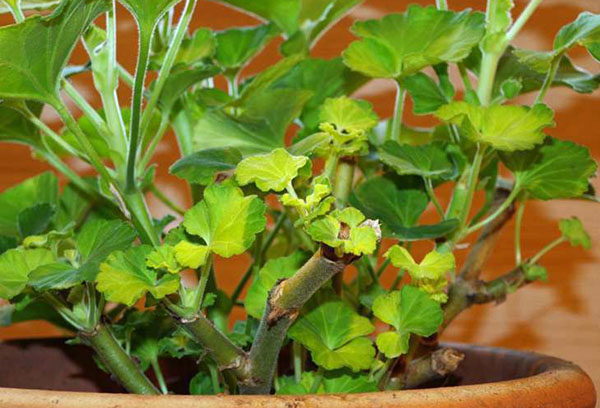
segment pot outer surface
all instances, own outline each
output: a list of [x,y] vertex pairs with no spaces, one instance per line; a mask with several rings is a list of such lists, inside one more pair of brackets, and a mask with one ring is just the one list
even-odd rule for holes
[[[455,374],[443,383],[431,384],[434,388],[394,392],[316,396],[186,396],[182,395],[153,397],[120,394],[125,391],[95,365],[90,348],[83,346],[66,345],[62,339],[38,339],[0,343],[0,407],[14,408],[61,407],[88,407],[153,408],[175,406],[179,408],[196,407],[282,407],[289,408],[312,407],[336,407],[353,408],[357,407],[450,408],[517,408],[595,408],[596,394],[590,378],[576,365],[562,360],[537,354],[496,348],[456,344],[446,345],[464,352],[466,357]],[[169,389],[178,394],[185,394],[188,382],[195,373],[195,363],[189,360],[171,362],[167,360],[162,363]]]

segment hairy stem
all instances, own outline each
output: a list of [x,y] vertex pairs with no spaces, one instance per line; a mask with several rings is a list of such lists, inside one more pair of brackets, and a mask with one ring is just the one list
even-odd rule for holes
[[128,391],[135,394],[158,395],[160,393],[135,363],[125,352],[115,339],[110,330],[105,325],[99,324],[92,333],[80,333],[79,336],[83,341],[95,350],[101,360],[108,369],[116,378],[119,383]]
[[401,137],[404,106],[406,91],[402,86],[401,81],[396,81],[397,90],[394,114],[391,125],[390,140],[400,142],[400,137]]
[[347,265],[353,261],[354,257],[337,258],[330,248],[324,247],[319,250],[291,278],[282,281],[271,290],[265,311],[249,355],[249,364],[251,383],[242,385],[241,389],[243,394],[268,394],[270,391],[279,353],[285,339],[288,329],[295,320],[303,306],[322,285],[344,269]]
[[149,58],[150,46],[152,38],[152,32],[147,32],[144,30],[140,30],[138,59],[135,76],[132,99],[130,128],[129,141],[126,170],[126,191],[134,191],[136,186],[136,166],[137,154],[140,142],[142,101],[145,85],[145,81],[146,73],[149,62]]
[[335,178],[333,185],[333,196],[336,198],[338,207],[341,208],[345,207],[349,196],[352,191],[354,176],[354,160],[351,158],[341,158],[337,166]]
[[521,240],[521,235],[522,221],[524,213],[526,200],[525,197],[519,204],[516,216],[515,227],[515,261],[516,265],[520,265],[522,261]]
[[540,4],[544,0],[530,0],[530,1],[524,10],[509,30],[506,35],[506,40],[509,44],[516,36],[524,26]]
[[20,7],[19,2],[17,2],[7,1],[6,3],[8,6],[12,15],[15,20],[16,23],[20,23],[24,21],[25,19],[23,12]]
[[536,98],[535,103],[542,103],[545,97],[548,90],[549,90],[553,83],[560,64],[562,58],[562,54],[555,56],[552,62],[549,70],[545,78],[541,88]]
[[426,178],[423,178],[426,189],[427,192],[431,201],[436,209],[442,220],[444,219],[445,215],[444,211],[435,193],[433,186],[433,184],[430,178],[424,177]]

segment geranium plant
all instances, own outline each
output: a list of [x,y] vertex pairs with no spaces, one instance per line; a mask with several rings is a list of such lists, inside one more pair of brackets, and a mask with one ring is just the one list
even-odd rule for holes
[[[130,74],[117,62],[116,0],[0,0],[16,22],[0,28],[0,140],[28,145],[35,156],[51,165],[69,181],[62,189],[54,173],[40,174],[0,193],[0,298],[7,300],[0,309],[2,324],[42,318],[74,332],[74,341],[92,347],[100,365],[130,392],[144,394],[169,393],[160,365],[166,359],[194,359],[198,370],[188,386],[191,394],[287,394],[357,392],[411,388],[453,372],[461,361],[461,353],[438,346],[437,338],[459,313],[474,305],[498,301],[529,283],[547,279],[541,256],[561,243],[589,248],[590,240],[577,217],[559,220],[556,239],[523,256],[519,232],[528,200],[574,199],[597,200],[589,182],[597,167],[587,148],[551,135],[554,112],[544,99],[551,86],[564,86],[585,94],[597,89],[600,77],[576,67],[567,56],[571,47],[585,47],[594,58],[600,59],[600,16],[585,12],[557,33],[552,50],[544,52],[519,49],[510,44],[542,1],[531,0],[517,18],[512,17],[513,0],[488,0],[486,12],[448,10],[445,0],[426,7],[414,5],[379,20],[356,21],[350,30],[357,37],[337,59],[311,58],[311,48],[325,31],[362,0],[219,0],[260,18],[265,24],[214,31],[203,27],[190,34],[187,26],[202,2],[195,0],[117,0],[134,16],[140,36],[136,71]],[[155,186],[152,159],[157,146],[169,128],[175,133],[181,158],[170,167],[172,176],[188,181],[194,206],[181,210]],[[501,229],[515,212],[515,267],[495,280],[483,281],[479,277]],[[370,103],[349,96],[374,77],[387,79],[398,85],[394,118],[380,119]],[[252,77],[241,80],[240,71],[270,42],[283,36],[280,61]],[[405,94],[412,98],[415,115],[433,115],[440,123],[432,129],[414,129],[403,123]],[[95,110],[70,82],[73,77],[91,74],[103,108]],[[155,220],[146,203],[146,194],[153,194],[171,208],[174,215]],[[226,271],[219,259],[250,253],[252,264],[245,270]],[[81,178],[64,160],[69,156],[91,164],[96,176]],[[464,265],[456,265],[454,253],[473,234],[479,234]],[[225,273],[240,280],[233,294],[218,289],[215,278]],[[46,106],[58,113],[64,126],[54,130],[39,118]],[[81,41],[90,60],[82,66],[70,64],[71,51]],[[430,252],[420,260],[411,255],[412,242],[430,241]],[[447,183],[454,190],[446,209],[438,199],[436,189]],[[429,205],[437,211],[439,222],[424,225],[419,219]],[[511,103],[512,99],[527,92],[538,95],[531,107]],[[391,286],[380,284],[381,273],[392,268],[397,277]],[[235,308],[244,308],[248,318],[234,323],[228,318]],[[117,99],[117,86],[131,87],[131,101]],[[77,119],[64,103],[67,95],[83,113]],[[228,89],[215,87],[214,77],[225,77]],[[478,190],[485,192],[482,206],[472,204]],[[461,81],[452,81],[448,71],[457,67]]]

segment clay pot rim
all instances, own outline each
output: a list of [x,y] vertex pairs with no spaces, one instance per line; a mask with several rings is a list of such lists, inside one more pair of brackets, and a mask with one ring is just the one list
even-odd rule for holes
[[283,407],[287,408],[304,407],[383,407],[402,406],[407,408],[444,407],[511,407],[518,398],[520,408],[560,406],[566,408],[595,408],[596,392],[590,377],[574,363],[537,353],[456,343],[444,343],[445,346],[461,350],[472,350],[500,355],[505,354],[531,362],[531,375],[523,378],[481,384],[425,389],[355,394],[256,396],[194,396],[178,395],[148,396],[86,392],[75,392],[0,388],[0,406],[40,408],[44,407],[82,407],[107,408],[111,407],[152,408],[175,406],[179,408],[204,407],[224,408],[245,406],[250,407]]

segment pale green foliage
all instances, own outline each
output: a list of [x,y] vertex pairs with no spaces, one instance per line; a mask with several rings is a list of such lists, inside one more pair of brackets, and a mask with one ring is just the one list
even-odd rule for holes
[[447,282],[446,274],[455,268],[455,261],[453,253],[441,253],[435,250],[428,253],[419,264],[415,261],[407,249],[398,245],[395,245],[387,251],[385,255],[391,262],[394,266],[405,269],[408,271],[415,284],[419,286],[422,290],[430,295],[432,299],[443,303],[447,300],[447,296],[444,292]]
[[312,222],[307,229],[308,234],[317,242],[322,242],[333,248],[339,248],[341,253],[358,255],[369,254],[374,251],[379,238],[376,231],[369,223],[365,223],[366,217],[357,209],[350,207],[340,211],[337,210],[326,216],[318,219]]
[[148,293],[158,299],[162,298],[167,295],[176,292],[179,287],[180,279],[178,275],[168,274],[160,277],[157,271],[146,267],[146,257],[152,252],[152,248],[147,246],[138,246],[125,251],[117,251],[112,253],[105,262],[100,265],[100,272],[97,277],[97,289],[105,295],[107,300],[131,306],[144,295]]
[[255,196],[245,197],[239,188],[225,185],[211,185],[205,191],[203,200],[186,212],[183,225],[188,233],[201,237],[205,242],[211,251],[224,257],[230,257],[244,252],[253,242],[256,234],[265,229],[266,221],[264,214],[266,208],[264,203]]
[[270,153],[261,155],[251,156],[241,161],[238,165],[236,173],[237,181],[242,185],[253,183],[262,191],[266,192],[271,190],[279,192],[285,189],[298,175],[299,170],[307,164],[309,158],[302,156],[293,156],[282,148],[277,148]]
[[146,258],[146,265],[151,268],[166,271],[174,274],[179,272],[182,268],[178,262],[176,258],[176,253],[173,247],[166,244],[154,249],[150,252]]
[[181,266],[195,269],[205,264],[210,251],[209,247],[188,242],[189,241],[180,241],[174,248],[174,254],[177,261]]
[[436,113],[437,118],[459,125],[461,130],[473,141],[490,145],[496,149],[503,151],[528,150],[543,142],[545,136],[543,129],[554,126],[554,112],[544,104],[536,104],[531,108],[523,106],[505,105],[493,105],[488,107],[476,106],[463,102],[454,102],[440,108]]
[[395,331],[379,334],[376,341],[379,350],[389,358],[396,357],[407,352],[411,333],[422,336],[429,336],[436,332],[443,319],[443,313],[439,304],[418,288],[411,286],[405,286],[399,291],[394,291],[380,296],[373,302],[373,312],[378,319],[394,327]]
[[591,240],[589,235],[585,229],[580,219],[576,217],[569,218],[560,220],[559,224],[559,228],[562,234],[569,242],[573,246],[580,246],[586,249],[591,249]]
[[26,287],[30,273],[40,266],[46,265],[55,261],[55,257],[51,251],[42,248],[36,249],[24,249],[18,248],[9,250],[0,255],[0,299],[10,299],[19,294]]
[[366,336],[375,330],[373,324],[366,318],[357,314],[354,310],[327,291],[323,291],[307,304],[307,310],[296,322],[289,331],[289,336],[302,344],[309,350],[315,363],[328,370],[346,367],[356,371],[369,368],[374,357],[375,351],[370,340]]

